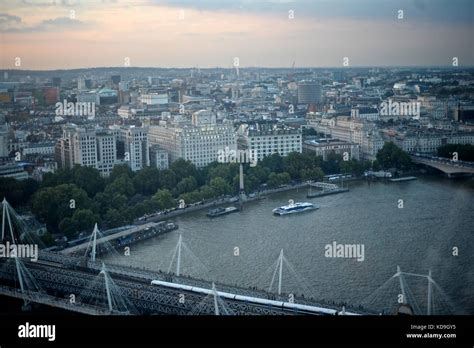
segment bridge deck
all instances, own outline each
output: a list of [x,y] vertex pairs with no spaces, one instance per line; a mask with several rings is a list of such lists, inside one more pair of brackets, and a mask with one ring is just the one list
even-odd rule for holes
[[[29,294],[27,298],[31,301],[64,309],[78,311],[85,314],[111,314],[106,307],[89,306],[86,302],[79,306],[70,304],[65,299],[71,293],[80,294],[86,290],[93,293],[98,293],[88,288],[89,284],[96,282],[101,268],[100,262],[84,262],[84,258],[69,256],[41,251],[39,262],[24,262],[30,273],[43,287],[47,293]],[[188,302],[184,305],[178,302],[183,290],[150,285],[152,280],[158,280],[208,289],[212,287],[211,282],[192,278],[167,274],[160,272],[155,272],[122,266],[111,265],[106,267],[108,273],[120,288],[122,293],[140,308],[139,313],[150,313],[189,314],[195,306],[199,306],[207,297],[203,295],[187,291],[186,298]],[[254,304],[226,299],[225,303],[236,313],[253,315],[258,314],[298,314],[298,311],[260,304]],[[265,300],[288,302],[288,294],[277,295],[261,290],[221,284],[216,284],[216,288],[220,291],[243,296],[248,296]],[[342,307],[329,306],[315,302],[315,300],[301,297],[295,297],[295,303],[328,309],[319,314],[333,313],[339,311]],[[13,279],[15,273],[13,265],[4,260],[5,266],[10,267],[10,273],[6,272],[6,267],[0,268],[0,277]],[[23,298],[21,290],[3,287],[0,292],[8,296]],[[213,314],[213,303],[207,303],[204,310],[204,314]],[[60,298],[48,295],[51,290],[56,295],[58,291],[63,294]],[[358,311],[359,314],[372,314],[367,312]]]

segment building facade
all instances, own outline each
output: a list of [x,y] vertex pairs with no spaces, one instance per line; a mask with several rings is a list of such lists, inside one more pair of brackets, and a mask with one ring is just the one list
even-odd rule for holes
[[265,157],[277,153],[283,156],[287,156],[289,153],[294,152],[302,153],[302,133],[301,128],[279,127],[271,126],[267,127],[259,125],[252,126],[244,125],[240,129],[239,147],[245,150],[250,150],[250,153],[255,154],[257,160],[261,160]]

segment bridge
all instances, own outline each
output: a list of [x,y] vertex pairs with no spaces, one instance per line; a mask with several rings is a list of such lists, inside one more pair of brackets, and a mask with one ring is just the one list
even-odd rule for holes
[[446,174],[450,177],[456,174],[474,174],[474,162],[469,162],[457,160],[451,160],[446,158],[431,156],[415,154],[410,154],[411,159],[415,163],[421,164],[435,168],[441,171]]
[[[347,309],[343,306],[318,302],[313,298],[299,296],[283,291],[283,272],[294,271],[282,251],[273,266],[273,277],[267,290],[217,283],[182,275],[181,264],[182,250],[187,248],[180,235],[168,272],[149,270],[111,264],[107,265],[96,258],[96,238],[98,230],[96,225],[85,256],[68,255],[41,249],[35,257],[0,257],[0,295],[24,300],[24,308],[33,307],[34,303],[90,315],[148,315],[161,314],[184,315],[341,315],[371,315],[377,312],[359,309]],[[23,230],[26,226],[7,201],[3,199],[2,230],[2,244],[21,245],[38,243],[36,234]],[[390,279],[399,279],[403,303],[408,303],[411,292],[405,280],[406,275],[425,276],[402,272],[397,268],[397,273]],[[428,277],[428,304],[433,302],[433,289],[437,287],[430,273]],[[416,314],[423,312],[415,304]],[[427,314],[431,314],[432,306],[428,305]]]

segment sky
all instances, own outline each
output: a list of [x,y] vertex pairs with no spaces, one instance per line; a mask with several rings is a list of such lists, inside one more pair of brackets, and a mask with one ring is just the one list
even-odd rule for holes
[[45,70],[112,66],[229,68],[236,64],[243,68],[252,66],[273,67],[320,67],[342,67],[345,61],[349,67],[367,66],[452,66],[453,57],[457,58],[459,66],[474,66],[474,0],[194,0],[0,0],[0,69]]

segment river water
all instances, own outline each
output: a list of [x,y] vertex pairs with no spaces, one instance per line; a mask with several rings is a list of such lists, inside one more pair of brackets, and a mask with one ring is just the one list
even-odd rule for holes
[[[393,312],[401,293],[399,278],[392,278],[399,266],[403,272],[427,275],[430,268],[435,283],[432,287],[434,313],[474,314],[474,179],[457,181],[436,177],[424,177],[415,181],[396,183],[375,182],[369,184],[363,181],[349,183],[350,192],[307,200],[304,189],[275,194],[263,200],[246,204],[243,211],[212,219],[205,215],[206,211],[193,212],[173,219],[179,226],[178,230],[131,246],[130,256],[110,257],[106,261],[158,270],[168,271],[180,233],[183,239],[181,273],[219,282],[269,289],[280,252],[284,248],[282,292],[295,293],[330,302],[343,303],[378,311]],[[418,313],[426,313],[427,305],[428,281],[422,277],[404,276],[406,297]],[[359,244],[364,246],[364,261],[359,261],[355,258],[330,258],[325,256],[325,246],[334,242],[341,244]],[[287,204],[290,199],[297,201],[310,201],[321,206],[319,210],[284,216],[272,216],[272,208]],[[276,291],[277,273],[272,289]],[[176,260],[171,267],[176,271]]]

